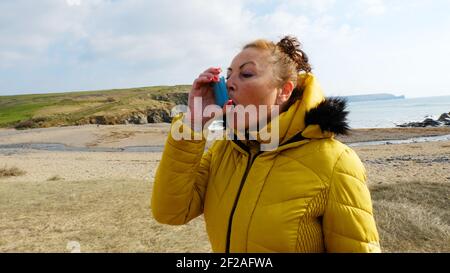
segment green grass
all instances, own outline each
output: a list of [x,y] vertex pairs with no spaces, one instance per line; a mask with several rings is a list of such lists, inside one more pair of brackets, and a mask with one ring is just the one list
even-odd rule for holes
[[26,120],[32,118],[34,113],[38,110],[43,108],[49,106],[53,105],[53,103],[46,103],[42,102],[40,103],[22,103],[24,104],[19,103],[15,105],[2,106],[0,110],[0,127],[6,126],[22,120]]
[[[49,126],[56,124],[72,125],[81,119],[96,115],[96,113],[107,113],[113,115],[118,112],[142,110],[152,108],[162,108],[172,104],[176,104],[177,99],[176,95],[169,95],[172,93],[187,93],[190,89],[190,85],[179,85],[175,86],[159,86],[105,90],[42,94],[33,94],[9,96],[0,96],[0,127],[12,127],[22,121],[38,118],[37,113],[51,106],[53,109],[54,115],[45,118],[52,122]],[[79,111],[68,113],[64,113],[63,106],[75,106],[80,106]],[[61,111],[55,110],[54,106],[61,106]],[[161,99],[160,96],[170,96],[165,99]],[[168,102],[164,102],[160,100],[167,100]]]

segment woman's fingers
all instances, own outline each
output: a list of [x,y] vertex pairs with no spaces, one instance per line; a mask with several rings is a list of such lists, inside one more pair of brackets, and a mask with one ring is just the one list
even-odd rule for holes
[[195,81],[200,83],[204,83],[209,82],[211,81],[211,77],[209,76],[204,75],[200,75]]
[[221,68],[219,67],[210,67],[198,76],[194,81],[193,85],[193,89],[199,89],[204,86],[213,82],[219,82],[220,80],[219,75],[221,72]]
[[203,86],[201,85],[209,84],[212,80],[212,78],[211,77],[203,76],[199,76],[194,82],[194,89],[198,89]]
[[201,87],[202,85],[211,83],[212,82],[219,82],[220,80],[219,76],[211,73],[207,73],[205,72],[201,74],[200,74],[198,78],[194,81],[194,88],[197,89]]
[[199,75],[196,81],[200,83],[208,83],[212,81],[217,82],[221,79],[219,79],[219,74],[221,73],[221,69],[218,67],[213,67],[209,68]]
[[219,81],[219,75],[217,74],[206,72],[203,73],[198,76],[201,77],[206,77],[212,80],[213,81]]
[[203,72],[205,73],[209,73],[217,75],[221,73],[221,68],[219,67],[212,67],[208,68],[208,69]]

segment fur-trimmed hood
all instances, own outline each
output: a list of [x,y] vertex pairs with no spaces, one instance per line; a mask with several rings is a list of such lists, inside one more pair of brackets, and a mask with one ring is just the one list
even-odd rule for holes
[[316,107],[307,112],[305,116],[305,126],[318,124],[322,131],[327,131],[338,135],[342,134],[347,135],[350,129],[347,119],[348,111],[346,111],[347,102],[344,98],[334,97],[327,98]]

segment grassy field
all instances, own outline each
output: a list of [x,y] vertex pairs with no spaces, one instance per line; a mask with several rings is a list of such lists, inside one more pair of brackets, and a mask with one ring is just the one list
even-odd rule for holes
[[372,196],[377,217],[377,222],[385,251],[390,251],[395,252],[399,250],[407,252],[450,252],[450,213],[449,209],[450,189],[449,184],[435,183],[431,181],[414,181],[395,184],[372,187]]
[[30,121],[29,127],[45,127],[67,125],[85,124],[89,122],[90,117],[110,115],[111,116],[126,115],[133,112],[144,112],[150,109],[169,109],[173,106],[182,102],[179,93],[186,93],[191,87],[187,85],[180,85],[176,86],[160,86],[137,88],[93,91],[63,93],[5,96],[0,96],[0,127],[15,127],[19,122]]
[[211,251],[200,218],[185,226],[175,228],[158,224],[150,215],[149,203],[150,183],[138,180],[118,180],[54,181],[50,179],[46,183],[20,182],[9,183],[0,179],[0,219],[0,252],[69,252],[70,242],[78,242],[81,252],[205,252]]

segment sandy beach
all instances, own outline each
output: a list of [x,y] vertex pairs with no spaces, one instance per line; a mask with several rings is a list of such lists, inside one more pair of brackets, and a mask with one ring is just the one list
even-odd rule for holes
[[[175,227],[158,224],[151,216],[149,205],[155,170],[161,157],[161,152],[91,151],[60,151],[29,149],[19,145],[33,143],[58,143],[69,147],[90,148],[109,148],[120,149],[126,147],[163,146],[171,125],[162,124],[98,126],[94,125],[26,130],[0,129],[0,168],[17,168],[25,173],[21,175],[0,177],[0,252],[70,252],[75,241],[81,252],[211,252],[201,216],[184,226]],[[383,251],[388,252],[450,252],[450,141],[384,145],[360,146],[354,147],[366,167]],[[350,136],[338,138],[345,143],[351,143],[378,140],[405,139],[426,136],[450,135],[448,128],[414,128],[364,129],[354,130]]]

